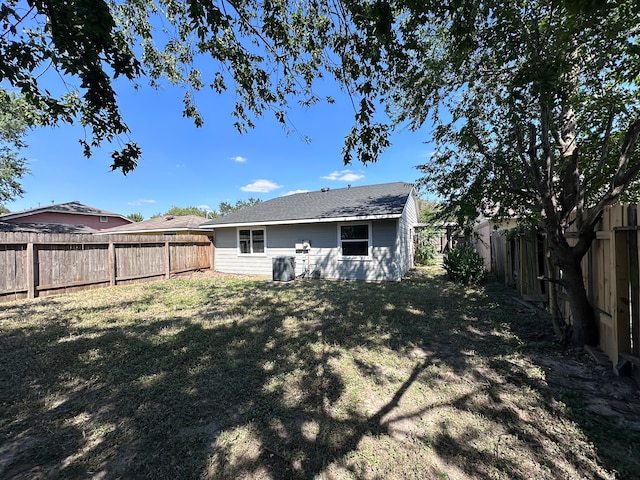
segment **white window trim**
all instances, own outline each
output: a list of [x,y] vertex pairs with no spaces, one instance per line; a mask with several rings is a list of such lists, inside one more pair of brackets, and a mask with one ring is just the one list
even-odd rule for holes
[[108,217],[106,216],[100,216],[99,219],[100,223],[108,223]]
[[[259,257],[263,257],[267,256],[267,231],[266,226],[253,226],[249,227],[237,227],[236,237],[237,249],[237,255],[245,257],[250,256]],[[253,230],[262,230],[264,233],[264,252],[253,253]],[[250,243],[251,253],[242,253],[240,247],[240,230],[250,230]]]
[[[372,249],[373,245],[372,238],[372,222],[368,221],[369,222],[353,222],[337,223],[338,259],[351,260],[370,260],[372,257]],[[351,226],[353,225],[367,225],[368,229],[368,249],[367,256],[352,255],[350,256],[342,254],[342,244],[343,240],[341,238],[341,227],[346,226]],[[361,241],[362,239],[358,240]]]

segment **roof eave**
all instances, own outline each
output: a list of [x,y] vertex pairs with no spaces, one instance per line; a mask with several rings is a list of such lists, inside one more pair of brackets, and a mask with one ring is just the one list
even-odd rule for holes
[[159,229],[131,230],[121,230],[115,231],[103,230],[93,235],[105,235],[144,234],[150,233],[159,234],[179,232],[187,232],[194,231],[192,232],[203,231],[213,231],[213,227],[207,227],[209,228],[201,227],[187,227],[183,228]]
[[385,214],[383,215],[351,216],[352,217],[334,217],[307,219],[289,220],[279,220],[252,222],[240,222],[212,224],[205,225],[198,228],[202,229],[231,228],[238,227],[268,226],[279,225],[311,224],[320,223],[350,222],[395,219],[401,218],[402,214]]

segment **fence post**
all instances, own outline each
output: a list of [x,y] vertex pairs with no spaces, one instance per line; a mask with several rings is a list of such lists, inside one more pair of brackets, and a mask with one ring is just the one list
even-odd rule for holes
[[117,276],[116,267],[116,256],[115,245],[113,241],[110,241],[108,245],[108,267],[110,286],[116,286],[116,274]]
[[629,254],[631,306],[631,324],[632,354],[637,357],[640,356],[640,345],[638,345],[640,336],[640,313],[637,311],[640,306],[640,269],[638,249],[637,212],[637,204],[628,206],[628,222],[631,229],[629,232]]
[[170,259],[170,243],[169,241],[165,241],[164,249],[165,265],[165,278],[169,280],[171,272]]
[[213,236],[209,237],[208,237],[211,243],[210,244],[210,270],[213,271],[215,270],[215,250],[214,237]]
[[27,283],[27,297],[31,299],[35,298],[37,290],[36,291],[36,286],[37,258],[35,246],[32,240],[27,243],[26,255]]

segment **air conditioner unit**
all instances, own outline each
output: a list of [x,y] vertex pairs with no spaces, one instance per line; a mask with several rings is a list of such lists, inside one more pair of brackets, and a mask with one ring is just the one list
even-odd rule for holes
[[295,279],[295,271],[296,261],[295,257],[274,257],[273,260],[273,281],[290,281]]

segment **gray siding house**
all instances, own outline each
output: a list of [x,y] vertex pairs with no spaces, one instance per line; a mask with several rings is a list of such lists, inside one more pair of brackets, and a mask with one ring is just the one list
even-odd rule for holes
[[375,281],[399,281],[414,264],[413,236],[418,214],[416,191],[411,184],[397,182],[377,185],[322,190],[279,197],[204,223],[201,228],[214,229],[215,259],[215,270],[220,272],[272,276],[274,259],[281,257],[295,257],[295,275],[305,274],[317,278]]

